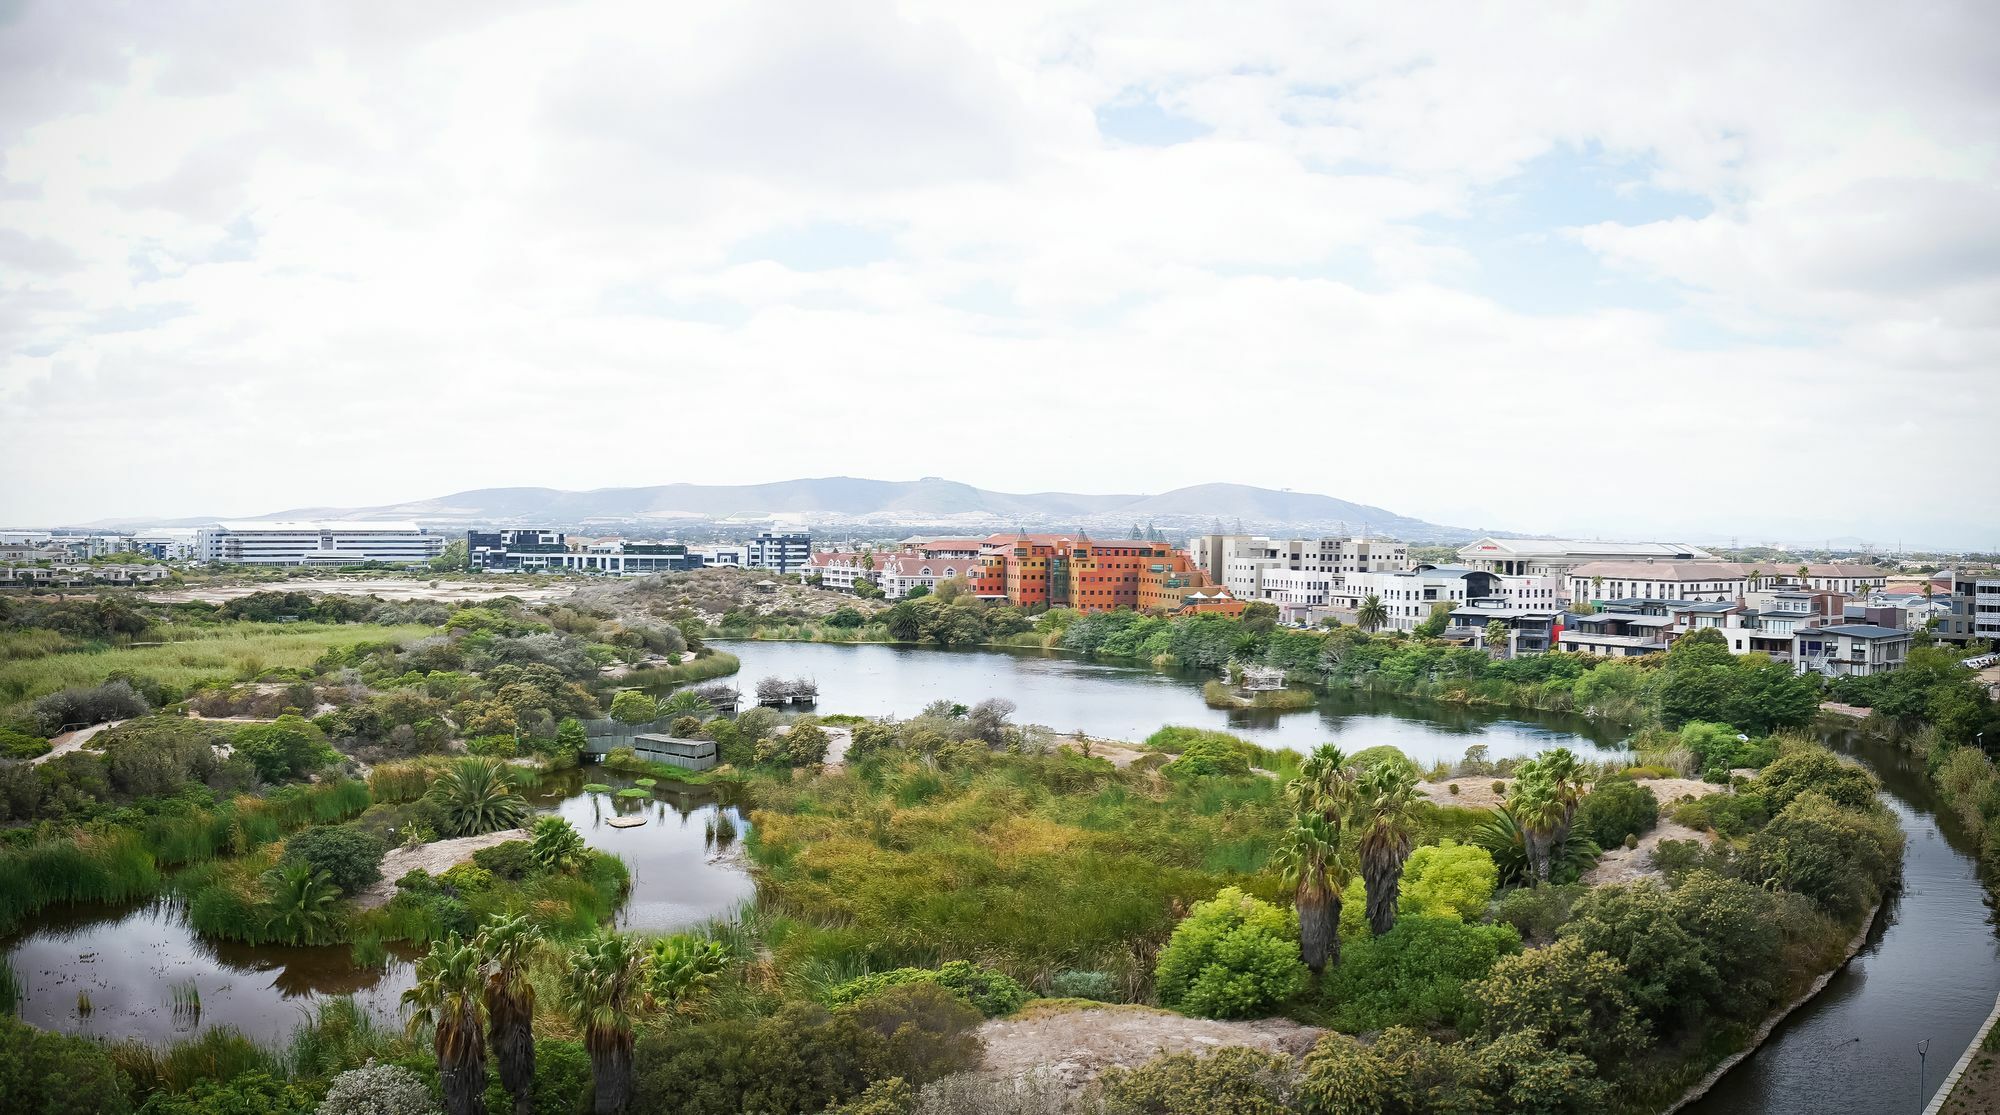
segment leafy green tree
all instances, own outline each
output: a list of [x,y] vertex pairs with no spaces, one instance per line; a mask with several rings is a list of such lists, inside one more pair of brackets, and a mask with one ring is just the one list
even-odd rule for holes
[[412,1037],[430,1030],[446,1115],[485,1115],[486,1066],[483,1003],[485,958],[480,949],[454,933],[435,943],[416,965],[414,985],[402,993],[402,1002],[413,1009],[408,1025]]
[[1903,837],[1894,820],[1882,812],[1847,809],[1817,791],[1798,795],[1759,832],[1753,835],[1731,863],[1733,874],[1757,886],[1785,890],[1809,898],[1830,916],[1842,920],[1856,918],[1878,899],[1900,863]]
[[698,716],[712,711],[709,702],[693,689],[679,689],[658,703],[658,716],[664,718],[677,718],[683,716]]
[[1400,887],[1399,909],[1403,914],[1476,921],[1482,918],[1498,883],[1498,870],[1490,853],[1480,846],[1445,840],[1438,844],[1417,847],[1406,861]]
[[527,964],[540,943],[540,933],[526,915],[498,916],[476,936],[473,945],[488,967],[481,998],[488,1024],[488,1040],[498,1069],[501,1085],[512,1095],[515,1115],[533,1115],[536,1053],[532,1027],[537,992],[527,975]]
[[564,871],[582,863],[588,858],[589,851],[582,837],[565,818],[549,815],[537,819],[532,830],[530,853],[535,862],[546,871]]
[[1698,1012],[1704,1003],[1716,996],[1718,975],[1707,956],[1697,928],[1682,924],[1668,889],[1649,879],[1632,883],[1596,888],[1574,906],[1571,921],[1560,930],[1561,939],[1578,941],[1586,951],[1606,954],[1625,966],[1633,1002],[1645,1016],[1659,1023],[1681,1012]]
[[469,554],[467,542],[463,539],[456,539],[447,543],[437,558],[430,559],[429,564],[430,571],[444,573],[465,571],[469,569]]
[[1297,920],[1292,913],[1231,887],[1222,889],[1213,900],[1197,903],[1175,930],[1159,957],[1155,979],[1160,1002],[1170,1008],[1206,1017],[1225,1018],[1251,1017],[1267,1014],[1304,987],[1309,975],[1297,952]]
[[278,865],[268,875],[269,896],[266,903],[263,933],[267,938],[289,945],[317,945],[333,942],[338,934],[340,890],[325,871],[317,869],[305,861]]
[[473,757],[458,760],[432,784],[426,798],[438,808],[440,835],[452,837],[468,836],[518,827],[528,812],[527,803],[509,777],[504,763],[493,759]]
[[1441,601],[1434,604],[1426,618],[1412,629],[1412,634],[1419,638],[1432,639],[1441,636],[1450,624],[1451,604]]
[[1572,938],[1497,960],[1487,978],[1471,983],[1466,990],[1476,1007],[1477,1023],[1472,1032],[1489,1040],[1529,1026],[1540,1031],[1548,1048],[1583,1055],[1598,1064],[1612,1064],[1641,1052],[1649,1042],[1647,1028],[1631,998],[1630,980],[1619,961]]
[[598,1115],[614,1115],[625,1110],[633,1097],[634,1026],[637,1014],[652,1005],[646,983],[647,954],[630,936],[606,931],[575,946],[568,955],[560,987],[560,1000],[590,1054],[593,1085],[593,1111]]
[[559,722],[555,738],[558,752],[562,755],[572,759],[581,754],[588,746],[587,731],[582,723],[574,717],[566,717]]
[[1402,868],[1413,847],[1417,795],[1414,775],[1394,762],[1381,762],[1364,769],[1356,781],[1356,849],[1367,894],[1368,917],[1372,932],[1378,935],[1388,932],[1396,922]]
[[252,762],[261,778],[269,782],[280,782],[295,779],[338,760],[339,756],[327,742],[324,734],[317,726],[297,715],[285,714],[272,723],[247,726],[237,731],[233,748]]
[[121,1115],[130,1109],[125,1098],[129,1082],[98,1041],[40,1030],[5,1014],[0,1014],[0,1109],[44,1115]]
[[657,701],[640,690],[622,690],[614,696],[611,707],[611,717],[621,722],[631,724],[649,723],[659,717]]
[[376,835],[351,825],[309,827],[286,839],[282,860],[286,864],[301,863],[322,874],[343,894],[351,895],[379,880],[381,876],[380,865],[387,850],[386,843]]

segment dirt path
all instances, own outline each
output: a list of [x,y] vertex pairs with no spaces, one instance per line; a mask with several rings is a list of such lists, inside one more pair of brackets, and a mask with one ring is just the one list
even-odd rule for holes
[[366,909],[386,904],[396,894],[396,880],[415,868],[437,875],[459,863],[467,862],[476,851],[514,840],[527,840],[532,835],[526,830],[517,828],[468,837],[437,841],[406,849],[400,848],[389,851],[381,864],[382,878],[355,895],[357,908]]
[[[1418,782],[1418,789],[1427,800],[1439,805],[1452,805],[1473,808],[1496,808],[1503,803],[1514,781],[1512,777],[1467,776],[1435,782]],[[1695,779],[1664,778],[1636,780],[1636,784],[1651,790],[1664,809],[1686,796],[1698,797],[1725,791],[1725,787]],[[1448,787],[1458,785],[1459,792],[1453,795]],[[1493,789],[1496,782],[1502,787],[1498,792]]]
[[1135,1006],[1053,1007],[1037,1011],[1032,1005],[1018,1016],[985,1022],[978,1031],[985,1044],[982,1071],[991,1075],[1018,1078],[1033,1072],[1046,1073],[1052,1082],[1072,1092],[1081,1090],[1109,1066],[1136,1066],[1164,1052],[1210,1052],[1228,1046],[1246,1046],[1274,1053],[1303,1056],[1324,1032],[1283,1019],[1229,1022],[1189,1018],[1164,1011]]
[[118,720],[95,725],[60,734],[52,738],[50,751],[43,755],[29,760],[29,765],[39,765],[67,753],[81,749],[91,739],[102,732],[125,722]]
[[824,763],[828,771],[843,768],[846,755],[853,741],[853,732],[851,728],[838,726],[825,726],[824,730],[828,740],[828,747]]

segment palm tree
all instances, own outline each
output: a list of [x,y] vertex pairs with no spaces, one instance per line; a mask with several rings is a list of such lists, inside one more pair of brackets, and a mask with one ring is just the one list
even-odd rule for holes
[[1602,588],[1605,579],[1600,575],[1593,575],[1590,580],[1592,588],[1592,594],[1593,602],[1601,598]]
[[581,1034],[591,1061],[595,1113],[613,1115],[624,1110],[631,1098],[633,1078],[634,1015],[652,1004],[646,984],[647,956],[629,936],[608,931],[575,947],[568,956],[560,992],[563,1004]]
[[676,1013],[690,1013],[699,1003],[716,978],[727,966],[729,953],[718,941],[687,934],[677,935],[655,939],[648,950],[646,982],[648,991],[657,1006]]
[[474,757],[459,760],[431,786],[428,796],[442,808],[441,834],[455,838],[518,827],[528,811],[527,803],[509,778],[505,764],[495,759]]
[[288,945],[318,945],[334,940],[340,891],[331,881],[329,873],[303,862],[295,862],[276,869],[267,876],[272,892],[263,929],[267,937]]
[[1348,881],[1339,849],[1340,831],[1320,813],[1309,811],[1297,816],[1273,856],[1285,883],[1294,888],[1296,910],[1300,923],[1300,958],[1316,976],[1330,963],[1339,964],[1338,924],[1341,892]]
[[1763,576],[1760,569],[1753,568],[1746,576],[1746,584],[1748,589],[1755,592],[1759,587]]
[[417,963],[414,986],[404,992],[401,1001],[415,1008],[408,1026],[412,1035],[430,1027],[440,1075],[440,1086],[447,1115],[487,1115],[484,1095],[486,1087],[485,1050],[482,1020],[483,959],[479,950],[454,933],[435,944]]
[[1356,821],[1359,827],[1356,847],[1367,896],[1367,911],[1372,933],[1380,937],[1395,925],[1402,871],[1413,846],[1417,795],[1415,773],[1404,763],[1392,759],[1376,763],[1361,773],[1356,783]]
[[1370,593],[1362,601],[1357,611],[1356,618],[1358,626],[1369,632],[1377,630],[1389,622],[1387,610],[1378,594]]
[[1552,780],[1531,762],[1522,766],[1509,802],[1509,810],[1523,832],[1531,883],[1548,883],[1551,876],[1551,851],[1561,843],[1557,835],[1565,820],[1564,805]]
[[487,1016],[488,1034],[503,1087],[514,1096],[514,1115],[532,1115],[535,1054],[532,1027],[537,992],[526,976],[526,963],[539,944],[539,932],[525,915],[497,917],[477,935],[473,945],[490,966],[484,985],[483,1002]]
[[1508,643],[1508,627],[1502,620],[1496,619],[1487,622],[1484,633],[1488,651],[1496,658],[1503,657]]
[[583,839],[566,819],[551,815],[539,818],[533,827],[530,851],[532,858],[546,870],[559,871],[584,860],[588,851]]
[[1559,747],[1544,753],[1534,762],[1539,770],[1548,778],[1554,798],[1560,804],[1562,812],[1553,834],[1553,846],[1562,846],[1567,844],[1574,817],[1584,795],[1585,775],[1581,764],[1571,749]]
[[1802,562],[1797,569],[1797,574],[1801,588],[1806,587],[1810,578],[1810,566]]

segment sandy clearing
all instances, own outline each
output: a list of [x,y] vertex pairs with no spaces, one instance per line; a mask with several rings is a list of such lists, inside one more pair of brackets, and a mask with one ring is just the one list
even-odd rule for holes
[[29,760],[29,765],[39,765],[49,761],[63,754],[82,749],[88,741],[102,732],[125,722],[118,720],[90,726],[59,734],[51,739],[51,750],[45,754]]
[[378,596],[385,600],[450,603],[479,602],[511,595],[532,602],[560,599],[575,592],[576,586],[567,584],[514,586],[491,582],[438,581],[433,588],[431,579],[363,578],[350,579],[322,578],[249,584],[206,585],[150,594],[145,599],[161,602],[184,602],[221,603],[260,592],[297,592]]
[[1307,1052],[1325,1031],[1282,1019],[1229,1022],[1190,1018],[1146,1007],[1108,1006],[1028,1010],[1024,1015],[987,1021],[978,1031],[985,1044],[981,1071],[995,1076],[1020,1078],[1037,1071],[1071,1092],[1080,1091],[1109,1066],[1137,1066],[1162,1053],[1192,1052],[1207,1053],[1227,1046],[1244,1046],[1297,1057]]
[[1661,820],[1653,830],[1640,837],[1635,849],[1619,847],[1605,852],[1594,866],[1582,876],[1580,881],[1591,886],[1618,884],[1642,878],[1662,878],[1662,873],[1652,863],[1652,852],[1664,840],[1690,840],[1713,843],[1713,835],[1669,820]]
[[[1492,809],[1502,804],[1514,780],[1510,777],[1468,776],[1436,782],[1426,781],[1418,782],[1418,788],[1425,798],[1435,804]],[[1637,785],[1650,789],[1663,807],[1679,801],[1685,796],[1699,797],[1728,790],[1724,787],[1696,779],[1664,778],[1635,780]],[[1448,790],[1455,783],[1460,791],[1455,795]],[[1497,792],[1492,788],[1497,781],[1503,787]]]
[[365,909],[386,904],[396,894],[396,880],[411,870],[420,869],[431,874],[438,874],[459,863],[467,862],[476,851],[510,841],[531,839],[528,830],[516,828],[474,836],[437,841],[410,848],[398,848],[387,853],[381,863],[382,878],[354,896],[357,907]]

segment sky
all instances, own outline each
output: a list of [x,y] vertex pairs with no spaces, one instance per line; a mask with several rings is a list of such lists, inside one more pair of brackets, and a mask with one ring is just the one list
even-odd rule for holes
[[104,3],[0,1],[0,438],[12,462],[0,523],[28,525],[390,503],[478,487],[749,483],[805,476],[946,477],[1002,491],[1156,492],[1216,480],[1320,492],[1451,525],[1614,536],[2000,547],[2000,6],[1987,2],[1392,5],[1101,3],[926,4]]

